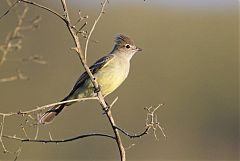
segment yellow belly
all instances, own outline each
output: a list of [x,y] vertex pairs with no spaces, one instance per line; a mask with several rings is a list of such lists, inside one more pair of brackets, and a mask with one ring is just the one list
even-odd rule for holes
[[126,78],[128,74],[128,69],[126,69],[120,66],[114,67],[108,66],[100,71],[94,75],[96,79],[100,86],[103,96],[105,96],[111,93],[112,92],[121,85]]
[[[129,70],[129,62],[121,62],[117,61],[118,62],[108,63],[110,64],[106,66],[101,69],[94,74],[94,76],[96,79],[96,80],[100,86],[101,91],[103,96],[105,96],[111,93],[112,92],[121,85],[126,78],[128,74]],[[92,83],[90,79],[87,79],[83,85],[75,92],[74,96],[79,98],[96,96],[96,93],[94,92],[94,88]]]

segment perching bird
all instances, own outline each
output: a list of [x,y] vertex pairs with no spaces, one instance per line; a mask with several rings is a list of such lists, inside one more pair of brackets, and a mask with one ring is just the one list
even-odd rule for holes
[[[130,67],[130,61],[132,57],[136,52],[141,51],[141,48],[136,47],[132,39],[122,34],[120,34],[115,38],[113,50],[107,55],[101,58],[93,64],[90,68],[90,70],[98,83],[100,87],[103,97],[108,95],[121,85],[128,75]],[[84,72],[77,81],[69,95],[62,100],[63,101],[74,99],[93,97],[96,97],[95,89],[90,79],[88,73]],[[51,109],[44,113],[38,122],[42,124],[49,123],[63,110],[65,106],[68,106],[72,104],[72,103],[66,103],[59,105],[55,106]]]

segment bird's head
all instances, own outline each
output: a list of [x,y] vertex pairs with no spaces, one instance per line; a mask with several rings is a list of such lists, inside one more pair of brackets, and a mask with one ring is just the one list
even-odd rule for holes
[[127,36],[122,34],[118,34],[116,37],[114,42],[115,42],[113,51],[120,51],[118,52],[122,55],[123,54],[129,57],[130,59],[136,52],[141,51],[142,51],[142,49],[136,46],[134,42],[131,38]]

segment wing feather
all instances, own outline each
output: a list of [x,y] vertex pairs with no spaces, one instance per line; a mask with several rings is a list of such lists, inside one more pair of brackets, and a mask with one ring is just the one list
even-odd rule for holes
[[[93,75],[99,71],[99,70],[103,68],[109,63],[112,58],[113,60],[113,55],[110,54],[110,55],[105,56],[101,58],[97,61],[89,68]],[[72,90],[69,95],[70,96],[84,83],[88,78],[89,80],[89,76],[87,72],[85,71],[80,77],[75,84]]]

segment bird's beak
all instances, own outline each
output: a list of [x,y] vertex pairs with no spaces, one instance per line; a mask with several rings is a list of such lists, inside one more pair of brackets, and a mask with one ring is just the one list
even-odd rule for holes
[[136,51],[142,51],[142,49],[138,47],[136,47]]

